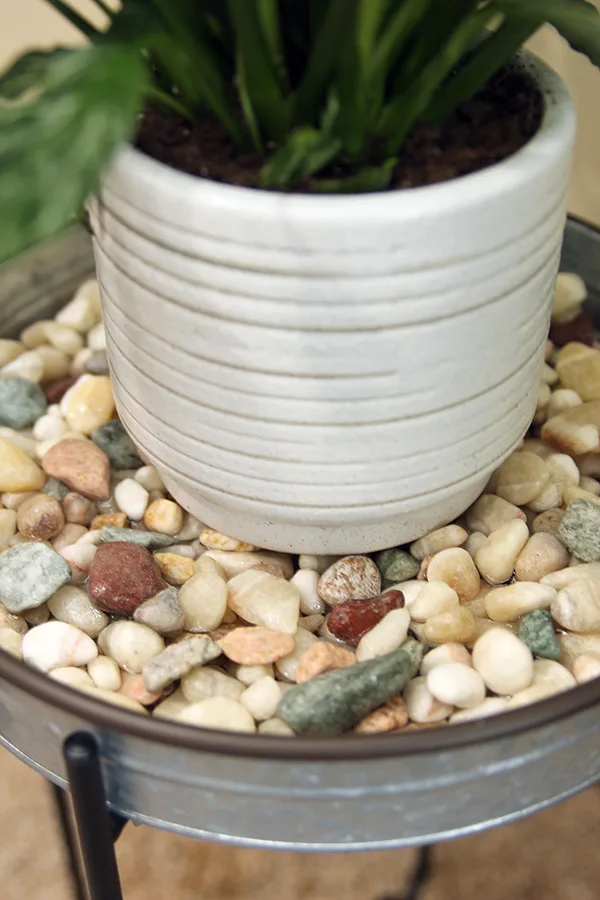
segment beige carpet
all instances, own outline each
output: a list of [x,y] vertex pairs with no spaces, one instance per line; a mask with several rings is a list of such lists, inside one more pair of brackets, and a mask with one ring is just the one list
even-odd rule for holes
[[[223,848],[128,824],[117,847],[126,900],[306,900],[377,900],[387,893],[397,893],[406,885],[415,857],[414,850],[342,856],[305,856]],[[529,820],[478,836],[440,845],[434,851],[432,876],[422,900],[597,900],[600,896],[600,786]],[[70,900],[71,894],[49,791],[43,779],[0,749],[0,796],[2,800],[0,826],[0,897],[4,900]]]

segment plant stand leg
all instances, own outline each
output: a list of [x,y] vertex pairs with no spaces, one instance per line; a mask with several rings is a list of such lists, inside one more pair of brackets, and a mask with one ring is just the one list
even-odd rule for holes
[[422,894],[423,890],[426,886],[428,878],[431,872],[432,847],[428,844],[419,848],[417,860],[409,885],[406,891],[401,894],[391,895],[381,898],[381,900],[422,900]]
[[52,784],[51,789],[56,812],[60,827],[73,893],[75,900],[88,900],[87,892],[84,878],[82,874],[76,834],[73,823],[68,801],[68,795],[66,791],[56,785]]
[[[64,755],[69,781],[76,827],[87,883],[87,894],[90,900],[123,900],[114,846],[114,842],[119,835],[126,821],[120,817],[111,815],[107,809],[97,744],[92,735],[82,732],[67,737],[64,746]],[[73,860],[71,841],[69,837],[69,854]]]

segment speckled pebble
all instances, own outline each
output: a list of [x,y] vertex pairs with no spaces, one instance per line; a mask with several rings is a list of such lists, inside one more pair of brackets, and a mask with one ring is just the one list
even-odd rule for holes
[[56,591],[71,579],[71,571],[69,565],[60,555],[43,543],[24,543],[9,549],[0,555],[0,596],[9,612],[16,613],[39,606],[51,597]]
[[2,378],[0,382],[0,425],[7,426],[18,430],[29,428],[46,412],[47,406],[46,398],[42,390],[36,383],[18,378]]
[[600,506],[585,500],[575,500],[569,504],[558,528],[558,538],[575,555],[586,562],[600,561]]
[[548,610],[538,609],[523,617],[520,624],[519,637],[529,648],[536,658],[545,658],[556,660],[560,658],[560,644],[554,628],[552,616]]
[[332,607],[351,600],[365,600],[378,596],[381,592],[381,576],[376,564],[367,556],[347,556],[337,561],[324,572],[319,581],[318,589],[320,597]]
[[164,637],[174,637],[181,633],[184,627],[184,612],[178,598],[178,592],[175,587],[169,586],[141,604],[134,611],[133,616],[134,620],[148,626]]
[[144,683],[147,689],[154,692],[163,690],[166,686],[188,674],[193,668],[204,665],[212,661],[222,654],[221,648],[208,636],[202,635],[183,642],[170,645],[144,665],[142,672]]
[[105,423],[92,432],[91,439],[108,457],[113,468],[119,470],[138,469],[142,464],[134,444],[120,421],[114,420]]

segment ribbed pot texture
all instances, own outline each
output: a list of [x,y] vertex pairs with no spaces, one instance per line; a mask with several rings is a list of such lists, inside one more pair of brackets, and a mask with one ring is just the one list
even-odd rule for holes
[[144,454],[157,466],[174,497],[210,526],[261,547],[312,554],[366,552],[410,541],[459,515],[482,491],[490,474],[522,439],[534,412],[564,223],[575,126],[573,105],[560,78],[533,56],[527,58],[547,103],[542,128],[523,150],[494,167],[447,183],[406,191],[354,196],[285,195],[219,184],[175,171],[128,147],[119,153],[90,209],[117,407],[125,425]]

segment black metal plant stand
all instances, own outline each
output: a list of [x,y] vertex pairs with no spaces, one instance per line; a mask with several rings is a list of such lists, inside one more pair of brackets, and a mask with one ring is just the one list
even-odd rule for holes
[[[64,743],[63,752],[70,786],[71,804],[69,804],[67,791],[53,785],[53,791],[73,885],[74,900],[123,900],[114,845],[127,823],[127,819],[112,812],[107,807],[98,747],[95,738],[86,731],[71,734]],[[380,900],[421,900],[422,892],[430,872],[431,847],[421,847],[409,889],[402,894],[390,895]]]

